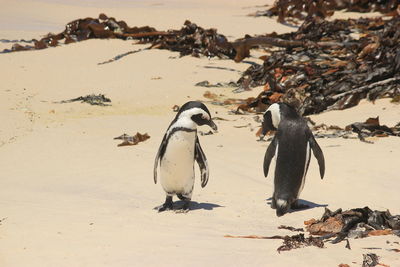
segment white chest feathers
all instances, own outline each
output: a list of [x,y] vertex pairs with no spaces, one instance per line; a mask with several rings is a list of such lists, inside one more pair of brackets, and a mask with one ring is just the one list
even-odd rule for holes
[[164,189],[168,193],[180,193],[187,194],[192,191],[194,183],[194,163],[195,149],[196,131],[187,132],[189,131],[177,131],[169,138],[165,152],[161,160],[160,169],[160,173],[161,183]]

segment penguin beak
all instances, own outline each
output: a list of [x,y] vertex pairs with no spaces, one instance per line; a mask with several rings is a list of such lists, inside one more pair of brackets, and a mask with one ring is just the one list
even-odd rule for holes
[[208,125],[215,131],[219,130],[218,129],[217,125],[210,119],[208,122]]

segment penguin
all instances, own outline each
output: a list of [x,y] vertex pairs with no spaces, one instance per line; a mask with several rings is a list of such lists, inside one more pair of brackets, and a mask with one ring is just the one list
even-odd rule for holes
[[309,206],[298,202],[299,196],[304,186],[305,180],[311,157],[311,149],[318,162],[321,180],[323,179],[325,171],[325,161],[323,153],[307,124],[306,120],[297,113],[294,108],[285,103],[274,103],[267,109],[263,115],[262,128],[262,137],[270,130],[275,130],[276,134],[269,145],[266,151],[263,164],[264,175],[267,177],[271,160],[275,157],[276,162],[275,167],[274,186],[274,190],[271,203],[271,208],[276,209],[276,215],[281,216],[288,212],[290,208],[292,210],[309,208]]
[[217,130],[217,126],[211,118],[209,110],[203,103],[196,101],[189,101],[182,106],[168,128],[163,138],[155,159],[154,168],[154,182],[157,183],[157,169],[160,168],[160,178],[161,184],[166,194],[166,199],[164,204],[158,207],[158,212],[173,209],[173,195],[184,201],[181,211],[185,212],[189,211],[189,205],[193,191],[195,174],[194,171],[194,161],[197,161],[201,174],[201,186],[206,187],[209,177],[209,169],[206,157],[201,147],[197,133],[197,126],[206,125],[210,126],[213,130]]

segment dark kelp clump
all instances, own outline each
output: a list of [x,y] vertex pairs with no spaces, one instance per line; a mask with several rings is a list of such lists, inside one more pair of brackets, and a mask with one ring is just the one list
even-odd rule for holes
[[42,49],[57,46],[62,43],[67,44],[95,38],[100,39],[109,39],[116,38],[126,40],[137,40],[142,44],[151,44],[151,48],[164,49],[179,52],[181,56],[190,55],[198,57],[202,55],[210,57],[231,58],[235,57],[235,51],[224,35],[218,34],[216,29],[205,29],[189,21],[185,21],[183,27],[179,30],[159,31],[152,27],[147,26],[139,27],[129,27],[125,21],[120,21],[101,13],[98,18],[87,18],[75,20],[67,24],[65,30],[58,34],[51,34],[51,33],[39,40],[32,40],[33,45],[21,45],[17,43],[13,45],[11,49],[5,49],[2,53],[27,50]]
[[309,18],[319,16],[317,17],[325,18],[333,15],[334,11],[342,10],[348,12],[359,12],[363,13],[370,12],[378,12],[391,15],[400,14],[400,2],[397,0],[373,0],[371,1],[359,0],[284,0],[276,0],[270,9],[263,11],[258,11],[252,16],[260,16],[277,17],[277,21],[281,23],[291,23],[296,24]]
[[349,125],[345,128],[347,131],[351,130],[357,134],[360,140],[366,142],[365,137],[377,136],[378,137],[396,136],[400,136],[400,123],[399,123],[393,127],[389,128],[388,126],[384,125],[380,125],[379,118],[380,117],[375,117],[377,118],[368,118],[365,122],[361,123],[362,122],[356,122]]
[[58,103],[67,103],[76,102],[87,103],[91,105],[106,106],[110,106],[111,100],[108,98],[103,94],[95,95],[96,94],[92,94],[90,95],[77,97],[72,99],[66,100],[65,100]]
[[374,253],[366,253],[368,254],[363,254],[363,260],[362,267],[373,267],[379,264],[379,257]]
[[264,65],[254,65],[247,69],[238,83],[247,87],[264,86],[264,89],[257,98],[265,104],[269,105],[276,101],[276,95],[279,94],[279,101],[284,101],[297,107],[301,115],[315,114],[326,110],[343,109],[357,105],[361,99],[367,98],[372,101],[378,98],[387,97],[397,97],[400,93],[400,17],[395,17],[389,20],[379,18],[367,19],[363,18],[355,19],[327,21],[316,18],[306,20],[296,32],[279,35],[275,33],[256,37],[247,37],[232,43],[237,52],[236,61],[240,61],[249,54],[249,48],[256,46],[278,46],[284,48],[280,50],[272,50],[267,48],[268,55],[264,56]]
[[312,235],[318,235],[322,236],[322,239],[335,238],[331,243],[337,243],[347,238],[361,238],[370,236],[387,235],[392,234],[400,236],[400,215],[393,215],[388,211],[382,211],[372,210],[368,207],[359,208],[343,211],[339,209],[333,212],[326,208],[324,213],[319,220],[314,219],[304,222],[306,226],[306,230]]
[[292,249],[302,248],[304,247],[311,246],[315,246],[320,248],[324,248],[324,244],[322,240],[312,236],[306,237],[301,233],[296,235],[290,236],[286,236],[283,240],[283,245],[279,246],[277,250],[280,254],[281,251],[288,251]]

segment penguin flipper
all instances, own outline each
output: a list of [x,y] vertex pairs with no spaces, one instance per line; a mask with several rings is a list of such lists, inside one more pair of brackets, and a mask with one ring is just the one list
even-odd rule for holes
[[198,137],[196,135],[195,148],[195,158],[199,166],[201,174],[201,185],[203,188],[207,185],[209,177],[209,170],[207,160],[205,155],[201,147]]
[[312,133],[309,139],[309,143],[313,152],[314,155],[318,162],[319,166],[320,173],[321,179],[323,179],[325,171],[325,162],[323,153],[320,147],[316,141]]
[[161,143],[158,151],[155,158],[153,173],[154,177],[154,182],[156,185],[157,181],[157,170],[160,158],[164,155],[166,147],[166,136],[168,135],[164,135],[163,139]]
[[275,155],[277,143],[277,139],[278,138],[274,137],[267,149],[265,154],[263,168],[264,172],[264,176],[267,177],[269,169],[270,164],[272,159]]

